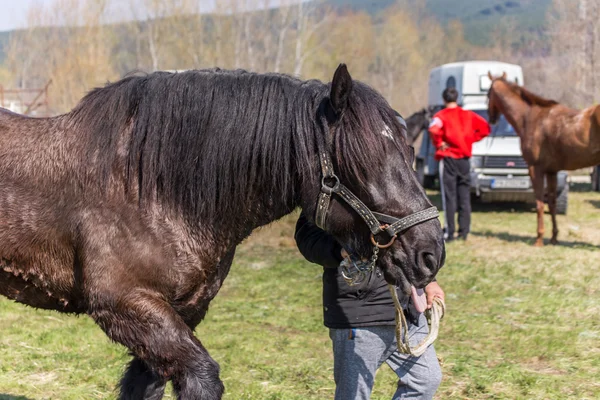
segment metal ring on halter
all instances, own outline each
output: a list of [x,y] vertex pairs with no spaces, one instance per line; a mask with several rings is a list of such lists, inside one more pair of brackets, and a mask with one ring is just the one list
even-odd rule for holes
[[[388,243],[384,245],[380,245],[375,239],[373,234],[371,234],[371,240],[372,244],[378,248],[383,249],[388,248],[393,244],[397,237],[397,235],[393,235]],[[381,230],[383,231],[389,227],[389,226],[390,225],[386,224],[380,226]]]
[[381,249],[385,249],[390,247],[395,241],[397,237],[396,235],[392,236],[391,240],[386,244],[384,245],[379,244],[375,239],[373,234],[371,234],[371,241],[373,245]]
[[[334,175],[327,176],[323,176],[321,180],[321,186],[322,184],[321,190],[322,192],[330,195],[335,192],[337,192],[340,186],[340,181],[336,174],[332,174]],[[326,183],[326,179],[331,179],[335,180],[333,186],[328,186]]]

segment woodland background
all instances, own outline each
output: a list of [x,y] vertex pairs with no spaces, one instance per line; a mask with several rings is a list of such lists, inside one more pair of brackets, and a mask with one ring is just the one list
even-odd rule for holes
[[574,107],[583,107],[600,100],[600,28],[596,27],[600,11],[599,1],[595,0],[331,0],[316,1],[278,0],[275,8],[273,0],[217,0],[216,6],[206,11],[199,0],[57,0],[50,6],[31,6],[25,28],[9,32],[0,32],[0,84],[7,88],[42,88],[49,80],[49,103],[53,114],[65,112],[72,108],[87,91],[136,71],[179,70],[218,67],[230,69],[240,68],[260,72],[282,72],[308,79],[330,80],[335,67],[342,61],[348,64],[352,75],[379,90],[397,110],[406,115],[427,105],[427,85],[429,69],[443,63],[475,59],[490,59],[521,64],[524,68],[526,85],[536,92]]

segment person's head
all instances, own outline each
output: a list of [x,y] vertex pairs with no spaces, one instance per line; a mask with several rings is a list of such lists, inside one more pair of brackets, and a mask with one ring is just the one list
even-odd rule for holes
[[446,105],[452,103],[456,103],[458,98],[458,91],[453,87],[449,87],[444,90],[442,94],[442,97]]

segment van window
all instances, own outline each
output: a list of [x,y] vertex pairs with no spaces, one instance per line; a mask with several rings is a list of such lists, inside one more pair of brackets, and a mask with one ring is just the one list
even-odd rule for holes
[[456,88],[456,80],[454,76],[449,76],[446,82],[446,88]]
[[[491,127],[492,129],[490,136],[494,137],[517,136],[517,134],[512,126],[508,122],[505,117],[501,115],[496,124]],[[471,110],[482,117],[488,121],[488,114],[487,110]]]

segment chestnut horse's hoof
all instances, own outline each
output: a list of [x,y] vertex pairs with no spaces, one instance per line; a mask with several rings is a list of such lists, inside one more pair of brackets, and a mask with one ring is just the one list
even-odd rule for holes
[[537,239],[534,245],[536,247],[542,247],[544,246],[543,239]]

